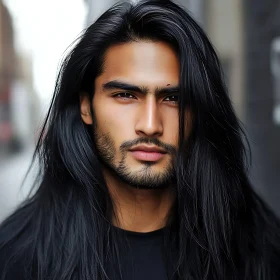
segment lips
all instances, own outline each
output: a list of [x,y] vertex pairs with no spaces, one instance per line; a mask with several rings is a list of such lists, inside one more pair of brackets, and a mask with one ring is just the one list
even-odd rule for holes
[[153,146],[145,146],[141,145],[143,146],[138,146],[131,149],[130,150],[130,151],[136,159],[143,161],[157,161],[163,157],[165,153],[167,152],[162,149],[158,147]]

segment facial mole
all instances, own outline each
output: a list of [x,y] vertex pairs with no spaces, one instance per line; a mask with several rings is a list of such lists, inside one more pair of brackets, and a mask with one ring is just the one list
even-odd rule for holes
[[170,86],[170,84],[165,85],[168,86]]

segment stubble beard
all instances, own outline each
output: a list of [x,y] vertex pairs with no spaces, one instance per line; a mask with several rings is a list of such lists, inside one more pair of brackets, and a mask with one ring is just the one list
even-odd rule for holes
[[[175,179],[174,164],[170,155],[170,160],[162,169],[162,171],[156,171],[152,169],[156,162],[141,162],[142,168],[137,171],[132,171],[129,167],[127,163],[127,149],[120,148],[118,152],[121,154],[121,158],[117,164],[115,159],[117,153],[114,142],[110,134],[104,134],[100,133],[96,126],[94,136],[95,143],[98,156],[102,164],[107,168],[124,183],[134,188],[143,189],[160,189],[168,187],[174,183]],[[147,139],[141,138],[144,143],[149,143],[158,142],[158,140]],[[124,142],[124,146],[126,146]]]

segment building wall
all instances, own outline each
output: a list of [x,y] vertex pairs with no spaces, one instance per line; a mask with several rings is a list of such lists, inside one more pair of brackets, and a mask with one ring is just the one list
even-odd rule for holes
[[232,0],[228,1],[220,0],[209,0],[204,3],[206,4],[205,9],[206,12],[205,17],[205,29],[213,44],[221,60],[222,65],[224,69],[226,82],[227,82],[230,97],[232,101],[237,114],[241,120],[245,121],[245,109],[244,98],[245,94],[244,89],[244,39],[243,41],[244,35],[243,28],[244,24],[243,19],[243,9],[241,0]]
[[86,26],[87,26],[94,22],[102,13],[106,11],[109,7],[118,2],[119,1],[113,0],[104,0],[100,1],[90,0],[85,0],[88,6],[88,12],[86,20]]
[[10,108],[11,90],[13,81],[15,78],[15,54],[13,36],[14,34],[12,26],[12,22],[11,17],[7,9],[0,0],[0,132],[0,150],[6,149],[6,147],[9,143],[11,139],[12,135],[11,117]]
[[6,7],[0,2],[0,11],[1,15],[0,20],[1,21],[0,26],[1,32],[0,39],[1,53],[0,68],[2,80],[5,78],[5,81],[9,82],[14,78],[15,70],[14,64],[15,60],[14,40],[13,39],[14,33],[12,25],[12,20],[10,15]]
[[[280,37],[280,2],[276,0],[262,1],[244,0],[245,7],[246,53],[246,74],[247,78],[246,85],[246,118],[252,141],[253,154],[257,156],[257,161],[253,173],[254,183],[264,189],[265,195],[272,206],[280,216],[280,144],[280,124],[275,122],[273,118],[273,111],[275,104],[275,100],[276,90],[280,96],[280,84],[276,87],[275,78],[272,74],[272,63],[271,58],[272,44],[275,39]],[[280,51],[278,54],[278,67],[280,67]]]

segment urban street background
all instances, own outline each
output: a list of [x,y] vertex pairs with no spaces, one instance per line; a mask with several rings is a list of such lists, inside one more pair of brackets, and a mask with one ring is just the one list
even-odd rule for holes
[[[51,0],[47,1],[27,0],[0,0],[0,222],[19,205],[28,193],[33,182],[38,167],[36,163],[22,187],[21,184],[31,161],[38,136],[51,99],[60,62],[74,42],[87,26],[91,24],[100,14],[117,1],[111,0]],[[280,214],[280,59],[280,0],[263,1],[243,0],[178,0],[177,2],[186,7],[207,33],[219,55],[225,75],[225,79],[234,108],[248,135],[252,149],[252,165],[250,172],[252,184],[279,216]]]

